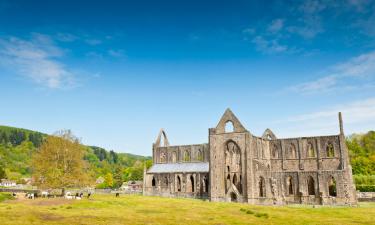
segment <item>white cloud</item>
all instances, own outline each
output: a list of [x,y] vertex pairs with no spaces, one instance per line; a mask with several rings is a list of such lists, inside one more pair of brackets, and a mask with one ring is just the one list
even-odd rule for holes
[[15,71],[20,75],[27,77],[36,83],[52,89],[71,87],[75,84],[75,75],[67,69],[65,65],[58,60],[60,58],[64,55],[64,51],[55,45],[49,36],[40,34],[32,34],[32,37],[28,40],[15,37],[0,38],[0,60],[3,66]]
[[284,20],[282,19],[275,19],[275,21],[274,19],[268,27],[268,31],[272,33],[276,33],[280,31],[283,28],[284,24]]
[[89,39],[85,40],[86,43],[90,45],[97,45],[102,44],[102,41],[98,39]]
[[343,116],[345,132],[348,134],[356,132],[362,132],[375,129],[375,98],[369,98],[364,100],[356,101],[334,106],[323,110],[311,113],[298,115],[279,121],[274,122],[275,126],[279,126],[284,123],[283,127],[284,131],[279,130],[282,136],[305,136],[309,135],[332,134],[338,133],[338,112],[342,112]]
[[108,53],[110,56],[120,58],[125,56],[125,54],[123,50],[121,49],[116,50],[112,49],[111,49],[107,51],[109,52]]
[[267,40],[263,37],[259,35],[253,38],[252,41],[255,45],[257,50],[261,52],[269,54],[274,53],[279,53],[288,51],[288,46],[280,44],[277,39],[269,40]]
[[332,66],[329,70],[329,75],[321,77],[316,80],[295,85],[287,88],[288,90],[299,93],[304,94],[308,94],[325,92],[335,90],[339,85],[341,88],[345,87],[349,87],[352,89],[357,89],[352,85],[346,85],[353,80],[358,82],[361,84],[356,84],[364,87],[369,85],[369,84],[375,77],[375,51],[373,51],[352,58],[345,62]]

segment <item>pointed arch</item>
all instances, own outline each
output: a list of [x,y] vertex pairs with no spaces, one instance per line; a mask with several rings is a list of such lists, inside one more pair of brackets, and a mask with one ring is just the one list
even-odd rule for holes
[[308,193],[310,195],[315,195],[315,182],[312,176],[309,176],[307,181]]
[[293,178],[292,176],[288,176],[286,180],[287,194],[290,195],[294,195],[294,185]]
[[334,146],[331,142],[328,142],[326,146],[326,156],[331,158],[334,157],[335,157],[335,153]]
[[275,134],[268,128],[264,131],[264,132],[262,136],[263,139],[270,140],[276,140],[277,138]]
[[177,192],[181,192],[181,179],[179,175],[177,177]]
[[[165,131],[163,130],[165,129],[161,129],[159,132],[158,136],[154,144],[155,146],[160,147],[167,147],[169,146],[169,142]],[[161,146],[162,142],[163,140],[163,146]]]
[[225,128],[224,132],[227,133],[234,132],[234,126],[232,121],[228,120],[225,124]]
[[272,147],[272,158],[277,159],[279,158],[279,149],[277,145],[275,144],[273,144]]
[[316,157],[315,152],[315,150],[312,143],[310,142],[308,142],[307,147],[307,156],[308,158],[312,158]]
[[171,160],[172,163],[176,163],[177,161],[177,154],[174,150],[172,153]]
[[336,181],[334,177],[332,176],[331,176],[328,181],[328,186],[329,196],[335,197],[337,196]]
[[217,126],[216,127],[216,132],[219,133],[225,133],[225,127],[227,123],[227,122],[231,122],[233,125],[233,132],[246,132],[246,130],[239,120],[238,119],[229,108],[228,108],[223,115],[220,120]]
[[198,149],[197,154],[197,161],[203,161],[204,159],[202,150]]
[[156,180],[154,176],[152,178],[152,187],[156,187]]
[[295,145],[292,143],[289,145],[288,152],[288,158],[291,159],[296,159],[297,157],[297,153]]
[[167,157],[165,152],[164,151],[160,153],[160,163],[166,163],[167,161]]
[[259,190],[259,197],[266,197],[266,193],[265,180],[261,175],[259,178],[258,186]]
[[190,192],[194,193],[195,191],[195,184],[193,175],[190,175]]
[[190,150],[189,152],[189,150],[185,150],[184,153],[183,157],[184,155],[183,161],[188,162],[192,161],[191,160]]

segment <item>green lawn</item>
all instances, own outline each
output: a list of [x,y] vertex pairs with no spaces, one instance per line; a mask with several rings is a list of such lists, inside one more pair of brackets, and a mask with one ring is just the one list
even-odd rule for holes
[[94,195],[92,199],[88,200],[43,199],[31,200],[26,199],[6,200],[0,203],[0,224],[7,224],[101,224],[111,225],[118,224],[181,224],[185,225],[194,224],[213,224],[217,225],[230,224],[315,224],[323,225],[328,224],[375,224],[375,203],[363,203],[358,207],[323,207],[313,208],[309,206],[284,206],[280,207],[266,206],[255,206],[246,204],[226,203],[213,203],[190,199],[173,199],[156,197],[128,196],[122,195],[119,199],[111,195]]

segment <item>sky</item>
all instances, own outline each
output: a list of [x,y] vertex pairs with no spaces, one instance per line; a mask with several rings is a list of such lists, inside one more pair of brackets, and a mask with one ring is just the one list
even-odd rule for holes
[[375,129],[375,1],[368,0],[244,1],[240,0],[174,1],[111,1],[38,1],[0,0],[0,124],[40,131],[50,134],[62,129],[69,129],[86,144],[100,146],[109,150],[144,155],[152,155],[152,145],[160,129],[164,127],[171,145],[208,143],[208,128],[215,127],[226,109],[230,108],[253,135],[259,136],[269,127],[279,138],[338,134],[339,128],[337,115],[340,110],[343,114],[345,134],[360,133]]

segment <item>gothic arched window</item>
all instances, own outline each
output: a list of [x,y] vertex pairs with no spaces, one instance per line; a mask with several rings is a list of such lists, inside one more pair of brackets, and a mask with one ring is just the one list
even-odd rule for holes
[[307,157],[310,158],[314,158],[315,156],[315,151],[313,146],[312,143],[308,143],[307,148]]
[[288,195],[294,195],[294,189],[293,178],[290,176],[288,176],[286,181],[287,183],[287,191]]
[[288,153],[288,157],[291,159],[295,159],[297,158],[297,154],[295,145],[294,144],[290,144]]
[[177,161],[177,154],[178,153],[174,152],[173,151],[171,159],[172,163],[176,163]]
[[333,157],[335,156],[334,147],[332,143],[328,143],[326,147],[326,153],[327,157]]
[[160,157],[160,161],[161,163],[165,163],[166,161],[166,153],[165,152],[161,152]]
[[232,121],[227,121],[225,125],[225,133],[234,132],[234,126]]
[[197,161],[203,161],[203,154],[201,150],[198,150],[197,155]]
[[265,181],[265,180],[262,176],[260,177],[259,178],[259,197],[266,197]]
[[184,158],[183,158],[185,162],[187,162],[191,161],[190,153],[187,149],[184,153]]
[[315,183],[313,178],[311,177],[313,176],[309,176],[307,182],[308,186],[307,184],[308,188],[308,194],[311,195],[315,195]]
[[279,158],[279,154],[277,145],[275,145],[277,144],[273,145],[272,150],[272,158],[276,159]]
[[336,197],[337,195],[336,185],[336,181],[335,181],[334,177],[330,177],[328,181],[329,196],[331,196]]

